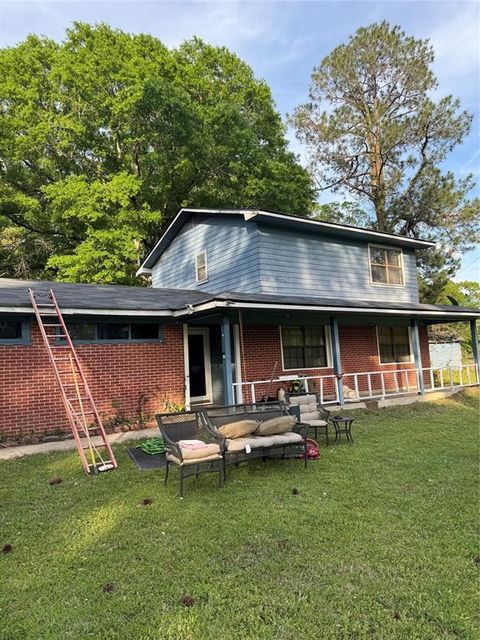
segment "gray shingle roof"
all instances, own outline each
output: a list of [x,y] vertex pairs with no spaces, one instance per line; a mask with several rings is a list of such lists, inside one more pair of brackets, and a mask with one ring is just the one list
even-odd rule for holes
[[192,290],[162,289],[128,286],[67,283],[58,282],[5,279],[0,278],[0,308],[11,307],[31,307],[28,291],[31,287],[35,292],[45,293],[52,287],[61,308],[69,308],[90,310],[95,309],[110,309],[118,311],[126,310],[135,311],[163,311],[178,310],[189,304],[198,303],[211,298],[210,294]]

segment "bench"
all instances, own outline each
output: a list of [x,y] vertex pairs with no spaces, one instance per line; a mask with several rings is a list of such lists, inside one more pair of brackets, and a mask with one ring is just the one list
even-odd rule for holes
[[233,464],[238,465],[239,462],[260,457],[264,459],[275,457],[285,458],[302,457],[306,467],[307,461],[307,438],[308,426],[300,423],[295,424],[289,432],[276,435],[252,435],[245,437],[233,439],[226,438],[218,431],[218,427],[242,420],[255,420],[260,422],[277,417],[292,415],[287,405],[281,402],[263,402],[259,403],[250,403],[208,408],[203,410],[206,427],[214,437],[222,439],[226,464]]

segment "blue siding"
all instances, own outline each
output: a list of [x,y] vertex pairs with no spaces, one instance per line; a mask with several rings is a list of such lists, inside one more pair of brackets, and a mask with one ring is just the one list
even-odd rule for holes
[[[188,223],[167,249],[152,270],[152,287],[199,289],[213,293],[228,291],[260,292],[259,275],[258,233],[256,222],[246,222],[241,218],[224,216],[207,218],[203,217],[198,220],[193,219],[193,223]],[[195,280],[195,256],[203,250],[207,251],[208,281],[197,284]]]
[[[405,287],[394,287],[371,284],[368,253],[368,243],[315,233],[300,233],[247,221],[237,216],[213,216],[197,216],[186,224],[164,253],[152,270],[152,287],[197,289],[213,293],[229,291],[252,293],[263,293],[386,301],[418,301],[417,269],[414,250],[403,249]],[[195,280],[195,256],[203,250],[207,250],[208,280],[198,285]]]
[[395,287],[370,284],[368,242],[356,242],[338,237],[325,237],[320,234],[292,233],[288,231],[262,225],[259,229],[260,284],[263,293],[280,293],[286,295],[309,295],[321,297],[393,301],[418,301],[418,291],[415,256],[413,251],[403,250],[405,281],[405,287]]

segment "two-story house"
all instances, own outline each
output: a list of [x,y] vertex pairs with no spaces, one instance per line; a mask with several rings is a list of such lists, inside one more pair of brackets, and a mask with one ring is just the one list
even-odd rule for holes
[[[32,315],[27,289],[54,289],[101,412],[113,420],[161,409],[166,405],[226,404],[275,396],[279,390],[294,383],[319,394],[321,402],[334,404],[407,393],[421,394],[436,389],[479,382],[476,324],[480,311],[458,307],[419,304],[415,250],[433,248],[432,242],[267,211],[185,209],[181,210],[139,269],[139,275],[151,275],[151,288],[0,280],[0,431],[11,434],[34,430],[45,431],[65,426],[63,410],[45,350]],[[430,369],[427,328],[431,323],[470,321],[476,362],[453,372]]]

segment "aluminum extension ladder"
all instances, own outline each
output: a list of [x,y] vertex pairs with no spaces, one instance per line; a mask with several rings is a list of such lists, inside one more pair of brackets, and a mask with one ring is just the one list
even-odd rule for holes
[[[99,414],[85,378],[81,365],[52,289],[45,293],[36,292],[29,288],[29,295],[46,349],[58,384],[71,429],[85,473],[106,471],[117,467],[117,463],[107,437]],[[100,442],[94,443],[94,435],[98,435]]]

